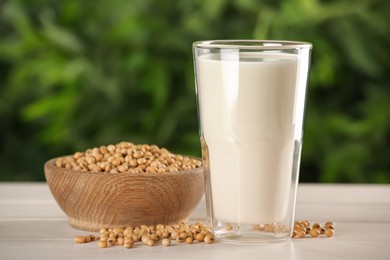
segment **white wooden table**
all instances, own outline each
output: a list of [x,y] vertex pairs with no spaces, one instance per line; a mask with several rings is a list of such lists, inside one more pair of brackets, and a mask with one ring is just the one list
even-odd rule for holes
[[[294,239],[284,242],[255,245],[235,245],[218,242],[210,245],[200,243],[191,245],[180,244],[169,247],[158,246],[154,247],[149,247],[141,245],[131,249],[126,249],[120,246],[104,249],[97,248],[97,242],[77,245],[73,241],[73,237],[77,235],[86,235],[90,233],[74,229],[68,225],[66,216],[57,205],[45,183],[0,183],[0,259],[160,259],[186,259],[314,259],[390,259],[390,185],[333,185],[301,184],[298,193],[296,219],[322,223],[328,220],[336,221],[336,235],[331,238],[314,238]],[[202,201],[190,218],[190,222],[205,219],[204,201]]]

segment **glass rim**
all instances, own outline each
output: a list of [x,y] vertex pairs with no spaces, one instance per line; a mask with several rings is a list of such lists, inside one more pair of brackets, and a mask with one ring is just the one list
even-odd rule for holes
[[260,50],[272,50],[293,49],[312,49],[312,44],[308,42],[298,41],[276,40],[243,40],[237,39],[239,40],[216,40],[196,41],[192,44],[194,48],[210,49],[237,49]]

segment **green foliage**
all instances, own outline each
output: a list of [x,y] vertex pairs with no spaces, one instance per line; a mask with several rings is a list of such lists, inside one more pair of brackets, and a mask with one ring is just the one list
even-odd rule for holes
[[304,143],[301,168],[301,181],[344,182],[390,182],[390,89],[388,75],[390,67],[390,35],[388,29],[390,22],[390,1],[370,0],[349,1],[289,0],[267,1],[245,0],[185,1],[130,0],[94,1],[60,0],[10,0],[0,2],[0,146],[0,180],[44,180],[42,165],[47,159],[95,146],[129,140],[138,143],[155,143],[176,152],[198,155],[200,149],[198,136],[191,45],[195,40],[252,38],[263,39],[285,39],[309,41],[314,45],[307,105]]

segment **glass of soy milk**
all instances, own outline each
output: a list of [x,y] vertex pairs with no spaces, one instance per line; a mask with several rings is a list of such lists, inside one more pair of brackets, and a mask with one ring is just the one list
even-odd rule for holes
[[218,40],[197,42],[193,44],[195,76],[202,154],[205,171],[206,204],[209,223],[216,238],[226,242],[245,243],[280,241],[289,238],[292,232],[303,134],[302,128],[303,123],[306,91],[312,44],[303,42],[255,40]]

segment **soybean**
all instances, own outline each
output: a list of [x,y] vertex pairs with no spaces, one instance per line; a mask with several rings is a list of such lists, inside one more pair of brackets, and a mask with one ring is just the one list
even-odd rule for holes
[[170,246],[171,244],[171,240],[167,238],[164,238],[162,241],[162,245],[166,246]]
[[74,239],[75,242],[78,243],[85,243],[86,241],[85,237],[83,236],[76,236]]

